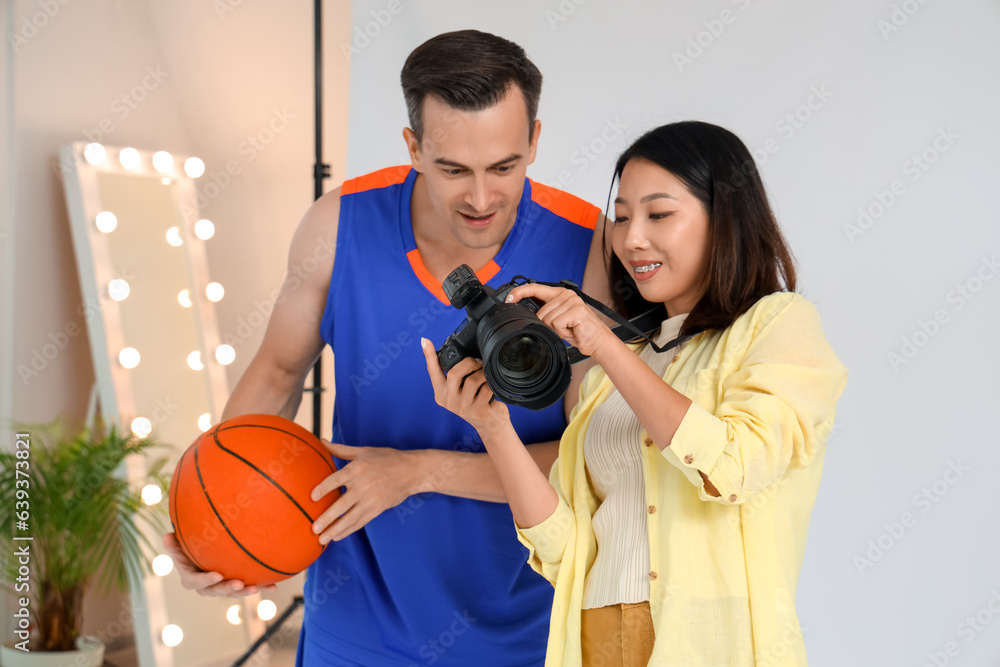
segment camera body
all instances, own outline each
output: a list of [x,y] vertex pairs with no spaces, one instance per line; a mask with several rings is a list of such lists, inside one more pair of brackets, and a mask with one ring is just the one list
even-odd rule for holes
[[567,344],[537,318],[540,303],[531,298],[508,304],[504,300],[517,283],[512,282],[495,289],[482,284],[468,265],[462,265],[451,272],[441,286],[453,306],[467,311],[467,320],[446,339],[436,352],[442,368],[447,372],[463,359],[469,357],[481,359],[487,382],[496,397],[504,402],[538,410],[548,407],[565,393],[572,376]]

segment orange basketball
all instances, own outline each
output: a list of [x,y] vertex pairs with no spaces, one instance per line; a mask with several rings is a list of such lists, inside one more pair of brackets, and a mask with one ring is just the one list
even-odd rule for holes
[[203,570],[220,572],[228,579],[242,580],[246,585],[275,583],[306,569],[324,551],[310,526],[339,496],[339,490],[325,496],[319,503],[310,499],[311,491],[336,469],[329,452],[317,437],[292,421],[276,416],[255,414],[228,419],[210,428],[187,449],[174,471],[169,492],[169,511],[178,542],[191,560]]

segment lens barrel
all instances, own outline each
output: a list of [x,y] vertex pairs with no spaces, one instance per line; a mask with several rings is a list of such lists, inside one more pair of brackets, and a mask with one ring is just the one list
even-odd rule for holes
[[566,392],[571,379],[571,371],[566,344],[531,311],[522,304],[505,304],[496,305],[481,319],[477,328],[477,336],[486,379],[495,396],[506,403],[520,405],[537,411],[553,404]]

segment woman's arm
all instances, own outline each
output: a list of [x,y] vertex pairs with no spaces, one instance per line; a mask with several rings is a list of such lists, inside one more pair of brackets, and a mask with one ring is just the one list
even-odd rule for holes
[[428,340],[422,338],[421,343],[437,403],[466,420],[480,435],[495,467],[517,525],[525,529],[539,524],[554,513],[559,502],[557,493],[517,435],[510,421],[508,409],[504,403],[494,400],[480,363],[470,358],[461,360],[446,376],[442,369],[433,346]]

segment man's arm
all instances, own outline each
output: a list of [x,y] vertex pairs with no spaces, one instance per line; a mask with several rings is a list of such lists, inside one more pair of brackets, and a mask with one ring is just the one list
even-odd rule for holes
[[[222,414],[223,419],[250,413],[274,414],[293,419],[301,399],[304,380],[324,347],[319,331],[332,271],[339,216],[339,188],[322,197],[310,207],[296,231],[290,247],[287,273],[271,316],[261,346],[232,393]],[[172,556],[183,586],[204,596],[221,596],[238,597],[258,593],[258,586],[246,586],[239,580],[224,580],[222,573],[202,571],[186,557],[173,532],[163,536],[164,547]],[[273,584],[259,588],[274,589]]]
[[271,316],[260,348],[234,389],[225,407],[222,418],[254,413],[273,414],[293,419],[301,402],[304,380],[322,351],[324,343],[320,334],[320,325],[325,306],[333,266],[338,224],[340,188],[322,197],[307,211],[293,237],[289,252],[287,273]]

